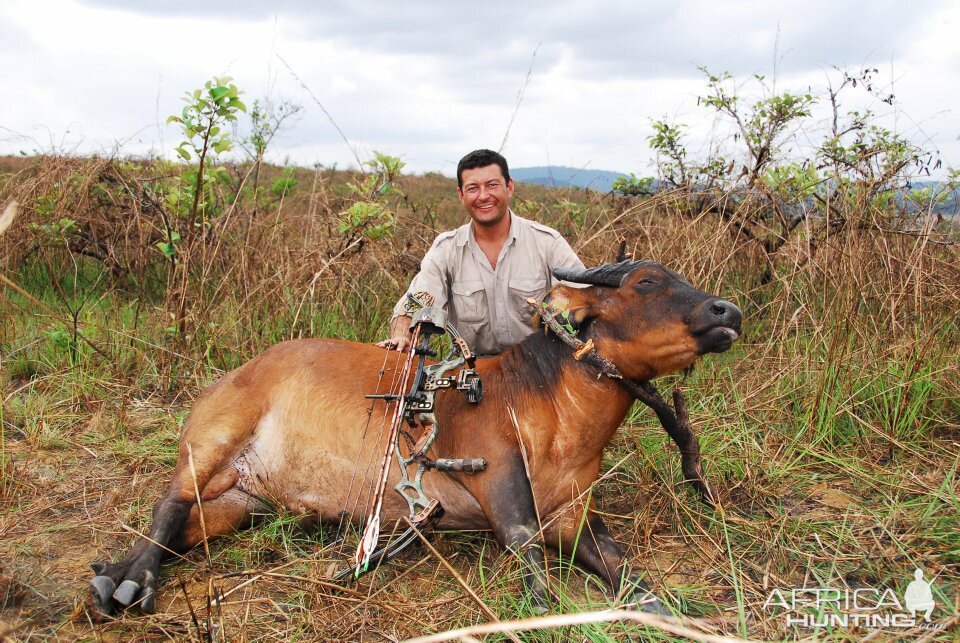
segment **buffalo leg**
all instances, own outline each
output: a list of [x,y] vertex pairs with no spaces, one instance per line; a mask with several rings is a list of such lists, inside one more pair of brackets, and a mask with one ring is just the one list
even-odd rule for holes
[[542,536],[539,532],[539,528],[533,495],[520,454],[508,459],[506,469],[502,471],[487,470],[489,485],[484,496],[489,500],[484,512],[492,529],[500,544],[520,557],[524,565],[522,578],[525,588],[531,595],[534,609],[541,612],[547,610],[549,605],[546,564]]
[[641,610],[662,615],[670,615],[668,612],[642,579],[629,573],[621,547],[614,539],[599,515],[591,512],[582,527],[579,521],[566,521],[561,527],[560,539],[563,552],[574,548],[574,560],[584,569],[601,577],[614,594],[624,593],[628,602],[636,602]]
[[[136,602],[143,611],[152,611],[155,605],[155,594],[157,575],[161,559],[172,549],[171,544],[178,540],[194,506],[198,488],[206,512],[207,504],[220,498],[235,486],[239,472],[233,467],[225,466],[234,446],[243,438],[247,422],[230,425],[223,422],[207,421],[205,408],[201,401],[194,409],[184,429],[184,436],[195,434],[193,439],[181,439],[178,462],[166,496],[154,506],[153,519],[148,536],[136,543],[126,556],[116,563],[95,563],[91,565],[96,576],[91,580],[93,608],[102,614],[111,615],[118,606],[126,607]],[[205,439],[205,431],[196,426],[219,435],[219,439]],[[235,503],[221,502],[220,506],[232,508]],[[213,508],[214,516],[219,509]]]
[[117,606],[126,607],[136,600],[143,611],[150,612],[154,610],[156,581],[160,561],[173,537],[179,532],[189,515],[191,503],[170,494],[155,506],[149,536],[138,541],[124,558],[116,563],[94,563],[90,565],[96,574],[91,582],[93,606],[97,612],[112,616]]
[[109,616],[130,605],[137,605],[143,612],[150,613],[155,610],[155,597],[160,561],[172,552],[181,553],[202,542],[204,533],[211,538],[232,532],[249,522],[257,503],[250,495],[232,488],[216,498],[203,502],[204,530],[201,526],[197,504],[191,500],[184,500],[176,493],[172,492],[155,506],[153,522],[148,537],[137,542],[123,559],[115,563],[95,563],[91,565],[96,575],[91,582],[93,607],[96,612]]
[[654,386],[649,382],[638,383],[624,380],[623,385],[628,391],[654,411],[665,430],[677,446],[681,454],[681,467],[684,477],[684,481],[690,483],[699,494],[703,503],[714,507],[714,498],[703,472],[699,441],[690,424],[682,391],[678,388],[673,391],[673,408],[665,401]]

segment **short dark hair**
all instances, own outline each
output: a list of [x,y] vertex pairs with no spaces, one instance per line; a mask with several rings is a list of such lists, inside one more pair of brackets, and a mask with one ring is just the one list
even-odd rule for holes
[[462,189],[463,185],[462,175],[464,170],[486,167],[495,164],[499,167],[506,182],[510,181],[508,165],[506,159],[500,154],[488,149],[480,149],[471,152],[466,155],[459,161],[457,169],[457,175],[458,187]]

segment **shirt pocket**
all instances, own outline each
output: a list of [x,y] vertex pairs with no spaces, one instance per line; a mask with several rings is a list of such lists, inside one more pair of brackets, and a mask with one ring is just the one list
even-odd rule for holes
[[453,307],[457,321],[468,323],[474,323],[488,320],[487,297],[482,281],[464,281],[451,284],[451,289],[453,296]]
[[509,281],[509,294],[510,302],[516,312],[519,319],[525,324],[531,321],[535,312],[532,306],[528,303],[528,299],[540,300],[546,292],[547,283],[545,279],[541,277],[533,278],[514,278]]

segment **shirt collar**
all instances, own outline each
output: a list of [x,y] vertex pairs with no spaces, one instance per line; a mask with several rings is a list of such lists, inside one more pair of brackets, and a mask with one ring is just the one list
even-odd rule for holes
[[[510,208],[509,212],[511,225],[505,245],[514,245],[518,237],[520,225],[518,221],[519,217]],[[471,243],[476,244],[472,221],[471,221],[462,226],[461,230],[465,229],[466,234],[458,235],[457,245],[461,247],[467,244],[468,240]]]

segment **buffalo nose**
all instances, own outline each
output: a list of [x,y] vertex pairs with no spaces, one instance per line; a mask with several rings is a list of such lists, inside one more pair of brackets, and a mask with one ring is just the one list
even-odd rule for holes
[[716,324],[736,329],[740,328],[742,318],[742,314],[739,308],[734,304],[728,301],[720,299],[715,299],[710,305],[709,310]]

